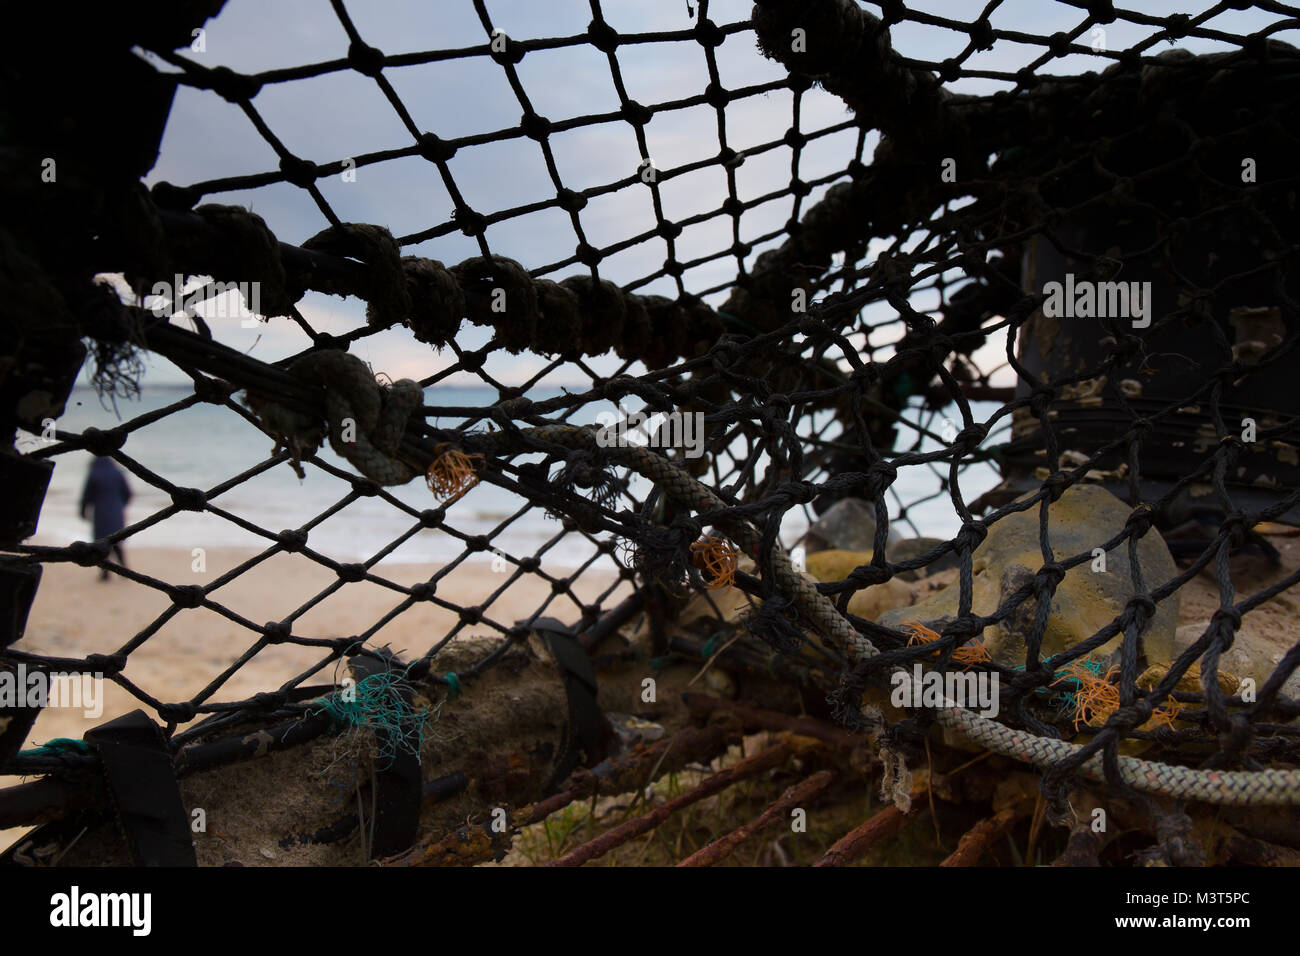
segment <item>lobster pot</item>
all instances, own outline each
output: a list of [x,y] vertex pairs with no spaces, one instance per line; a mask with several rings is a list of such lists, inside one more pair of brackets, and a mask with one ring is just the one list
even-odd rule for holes
[[[1300,485],[1300,395],[1294,387],[1292,364],[1281,357],[1278,347],[1300,327],[1300,321],[1286,303],[1296,295],[1296,279],[1268,266],[1278,237],[1267,238],[1254,210],[1239,208],[1186,221],[1180,200],[1152,197],[1170,216],[1154,216],[1146,204],[1114,202],[1086,214],[1076,214],[1027,243],[1022,258],[1023,291],[1048,297],[1021,328],[1017,353],[1032,377],[1018,380],[1016,397],[1028,397],[1037,382],[1060,385],[1048,416],[1060,444],[1061,461],[1046,461],[1043,424],[1026,408],[1016,411],[1004,475],[1015,490],[1029,490],[1056,468],[1071,468],[1100,453],[1089,475],[1127,498],[1129,446],[1110,447],[1140,418],[1152,424],[1139,438],[1139,485],[1143,499],[1154,502],[1177,481],[1204,467],[1220,439],[1215,427],[1216,406],[1226,435],[1241,437],[1246,445],[1224,478],[1236,507],[1258,510]],[[1212,471],[1205,469],[1179,508],[1194,508],[1209,495]],[[1210,373],[1236,360],[1242,374],[1224,379],[1217,401],[1206,386]],[[1111,369],[1095,374],[1126,336],[1136,337],[1133,347]],[[1300,524],[1300,508],[1293,507],[1277,520]]]

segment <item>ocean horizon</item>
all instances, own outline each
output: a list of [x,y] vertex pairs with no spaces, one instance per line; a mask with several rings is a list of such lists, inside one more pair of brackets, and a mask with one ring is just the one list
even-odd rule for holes
[[[209,490],[264,461],[274,441],[230,409],[204,403],[161,418],[130,434],[122,450],[141,465],[178,486]],[[303,527],[347,496],[348,482],[306,464],[306,479],[299,479],[286,461],[211,498],[209,504],[271,533]],[[520,514],[527,502],[516,494],[481,482],[449,509],[445,525],[465,535],[490,535],[495,549],[514,557],[530,556],[559,533],[559,522],[537,507]],[[309,547],[342,562],[368,561],[417,522],[379,497],[365,497],[352,502],[310,530]],[[60,546],[91,538],[90,523],[79,516],[79,501],[92,456],[83,450],[58,454],[37,530],[26,544]],[[129,548],[265,548],[273,542],[228,519],[211,513],[180,512],[133,533],[124,545]],[[79,433],[89,427],[107,429],[179,401],[193,392],[189,385],[149,384],[134,399],[117,398],[117,409],[88,385],[75,387],[56,428]],[[402,563],[449,562],[464,552],[462,540],[442,529],[421,529],[383,560]],[[498,392],[490,386],[434,385],[424,391],[428,406],[479,407],[493,402]],[[950,537],[958,526],[946,494],[908,511],[921,533]],[[171,505],[170,497],[141,478],[127,474],[134,495],[126,510],[128,523],[139,523]],[[895,485],[901,499],[912,503],[939,489],[936,477],[925,468],[903,468]],[[546,564],[559,568],[578,567],[594,553],[594,546],[572,534],[545,555]],[[422,480],[385,491],[418,511],[438,505]],[[782,524],[782,543],[791,547],[808,527],[802,513],[791,509]],[[973,481],[967,499],[997,481],[997,474],[986,465],[976,465],[989,473]],[[325,443],[318,455],[349,475],[356,472]],[[578,424],[596,423],[598,408],[587,405],[569,420]],[[529,396],[539,400],[563,394],[562,385],[530,389]],[[649,489],[647,480],[635,477],[631,492],[642,498]],[[20,447],[28,451],[39,439],[22,432]],[[450,417],[431,421],[448,428],[464,420]],[[472,555],[469,560],[492,561],[492,551]]]

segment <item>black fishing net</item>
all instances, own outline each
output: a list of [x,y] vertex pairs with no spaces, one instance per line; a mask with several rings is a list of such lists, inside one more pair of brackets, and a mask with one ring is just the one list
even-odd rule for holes
[[[38,91],[5,104],[4,408],[9,436],[46,434],[8,456],[15,493],[6,508],[7,668],[100,674],[128,692],[161,724],[165,753],[211,767],[257,748],[231,743],[252,725],[269,727],[276,750],[339,728],[347,715],[316,704],[344,659],[391,664],[384,627],[426,601],[455,615],[455,623],[400,652],[401,677],[464,696],[547,619],[562,619],[590,652],[624,628],[649,627],[653,661],[702,660],[802,686],[803,701],[866,735],[898,766],[921,761],[937,709],[884,707],[898,666],[997,678],[998,724],[1020,736],[999,750],[1038,765],[1050,797],[1090,763],[1111,788],[1227,803],[1295,803],[1299,650],[1278,617],[1250,630],[1300,579],[1288,532],[1300,514],[1300,410],[1290,378],[1297,336],[1296,140],[1300,55],[1282,39],[1300,10],[1282,3],[1220,2],[1197,12],[1148,14],[1102,1],[1047,4],[1060,32],[1040,34],[999,0],[945,15],[906,2],[760,2],[750,11],[699,1],[667,32],[620,32],[618,13],[593,0],[586,30],[555,37],[513,36],[510,18],[474,1],[482,36],[471,45],[400,53],[378,48],[340,0],[330,4],[346,37],[337,58],[251,74],[192,52],[201,3],[112,24],[86,55],[106,79],[93,96],[36,87],[46,67],[16,51],[5,78]],[[80,660],[29,651],[17,644],[42,565],[98,566],[166,597],[166,610],[138,634],[101,627],[102,648]],[[259,97],[280,84],[324,84],[345,73],[371,83],[408,136],[400,145],[335,157],[289,145],[259,111]],[[50,464],[75,451],[105,456],[172,502],[102,540],[29,544]],[[276,162],[263,171],[198,182],[143,185],[175,89],[231,104]],[[134,437],[204,405],[243,419],[276,450],[212,487],[189,488],[131,455]],[[206,585],[157,578],[115,562],[109,548],[188,511],[228,522],[261,539],[264,550]],[[224,615],[248,640],[239,657],[187,700],[128,676],[131,660],[171,618],[202,608]],[[499,69],[518,101],[515,123],[458,134],[422,127],[402,72],[430,64]],[[400,163],[423,163],[453,204],[410,232],[350,221],[337,200],[350,173],[374,183]],[[173,277],[206,277],[194,301],[255,287],[261,322],[297,326],[300,344],[278,360],[235,346],[201,307],[156,310],[149,290]],[[223,602],[222,588],[284,552],[327,569],[336,581],[274,622],[252,621]],[[271,468],[338,480],[336,505],[265,527],[222,500]],[[457,185],[479,150],[501,144],[541,154],[550,187],[509,208]],[[363,562],[340,561],[312,545],[316,526],[365,498],[402,515],[407,529]],[[606,63],[617,104],[586,116],[543,115],[533,84],[582,82],[555,64],[579,50]],[[638,102],[619,63],[651,48],[695,59],[699,83],[683,98]],[[297,624],[316,604],[365,580],[391,591],[391,612],[345,636]],[[617,177],[580,186],[562,175],[565,138],[612,128],[626,145]],[[294,188],[326,222],[297,245],[229,195]],[[88,348],[87,372],[123,418],[111,429],[49,431]],[[317,650],[318,663],[251,697],[229,694],[231,678],[264,650],[287,644]],[[379,562],[421,535],[453,538],[460,555],[414,585],[388,580]],[[93,746],[28,748],[6,737],[4,773],[64,775],[98,765]],[[717,132],[674,165],[654,166],[654,126],[693,109],[711,111]],[[162,409],[132,414],[146,352],[171,360],[194,386]],[[445,582],[460,563],[490,556],[504,568],[499,591],[468,607]],[[300,304],[319,293],[365,301],[364,317],[342,332],[319,329]],[[478,484],[499,488],[516,506],[485,534],[460,519]],[[743,615],[714,609],[704,631],[674,625],[683,607],[727,588],[743,597]],[[539,579],[548,595],[522,620],[500,612],[495,600],[521,579]],[[666,441],[620,440],[614,424],[630,410],[664,415]],[[495,396],[473,407],[437,405],[440,385],[474,380]],[[766,58],[774,79],[732,87],[724,65],[742,55]],[[453,671],[438,656],[467,634],[504,638]],[[545,228],[551,261],[514,261],[520,230]],[[365,360],[386,336],[402,342],[404,377]],[[630,193],[640,198],[612,241],[601,203]],[[756,194],[745,167],[789,165],[785,185]],[[541,545],[517,532],[526,514],[550,516],[553,534]],[[820,125],[803,114],[832,95],[848,106]],[[1145,787],[1123,762],[1137,754],[1160,771]],[[99,134],[116,123],[126,147],[105,157]],[[691,182],[708,206],[680,215],[682,190]],[[135,109],[110,121],[96,105],[130,97]],[[401,708],[376,721],[406,739]],[[40,181],[44,156],[58,158],[57,185]],[[1029,740],[1077,745],[1039,752]]]

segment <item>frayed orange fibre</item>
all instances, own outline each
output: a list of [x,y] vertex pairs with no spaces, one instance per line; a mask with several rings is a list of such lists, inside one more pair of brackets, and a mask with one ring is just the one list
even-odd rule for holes
[[435,496],[441,501],[448,504],[458,499],[478,483],[478,478],[475,470],[474,459],[483,460],[482,454],[466,454],[454,448],[439,445],[442,449],[426,471],[426,483]]
[[706,536],[690,544],[693,565],[702,572],[706,589],[713,590],[731,586],[734,582],[736,572],[738,568],[738,554],[736,548],[730,541],[720,537]]
[[[952,661],[965,665],[966,669],[975,664],[988,662],[992,659],[988,647],[983,642],[973,641],[955,649],[952,656]],[[912,632],[907,646],[932,643],[942,638],[938,633],[915,620],[902,622],[902,626]],[[932,657],[937,658],[940,652],[935,651]]]

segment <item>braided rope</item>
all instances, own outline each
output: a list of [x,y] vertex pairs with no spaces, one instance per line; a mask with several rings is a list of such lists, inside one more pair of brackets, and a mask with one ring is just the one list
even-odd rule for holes
[[[322,390],[327,433],[332,449],[370,479],[383,486],[404,485],[422,471],[397,456],[408,419],[422,405],[423,393],[419,383],[404,378],[381,390],[367,364],[345,351],[328,349],[306,354],[289,367],[290,374]],[[320,420],[313,416],[297,414],[271,400],[266,399],[249,390],[249,404],[258,414],[265,430],[291,451],[296,461],[316,450],[323,438]]]
[[[1199,770],[1119,755],[1118,766],[1121,780],[1138,791],[1222,805],[1300,805],[1300,770],[1229,771]],[[1046,769],[1076,754],[1081,746],[1016,730],[967,710],[945,696],[936,716],[940,725],[962,732],[974,742],[994,752]],[[777,583],[816,627],[840,646],[852,662],[878,655],[878,649],[846,621],[831,601],[794,569],[784,551],[776,546],[771,553]],[[601,449],[613,459],[657,483],[672,499],[702,513],[728,507],[713,492],[667,459],[635,446],[617,446]],[[598,448],[592,428],[557,425],[521,430],[524,436],[577,448]],[[513,433],[501,432],[471,438],[475,449],[495,453],[507,451],[513,446]],[[759,535],[750,527],[740,523],[722,522],[749,554],[757,554]],[[1105,780],[1102,754],[1095,754],[1078,769],[1092,779]]]

